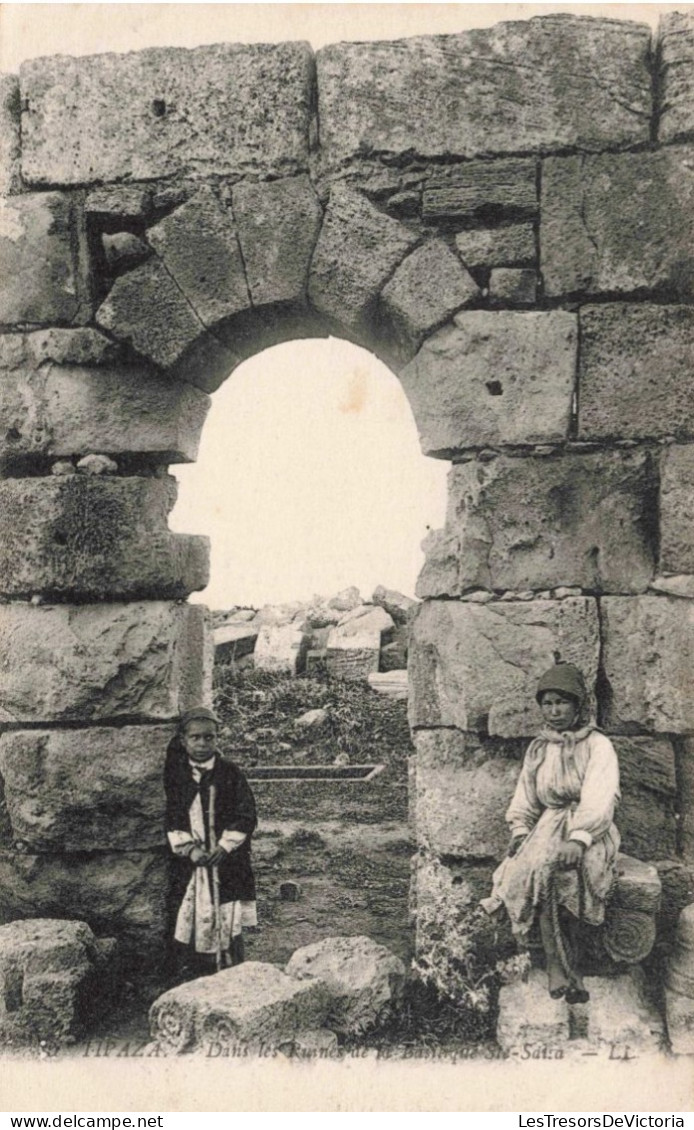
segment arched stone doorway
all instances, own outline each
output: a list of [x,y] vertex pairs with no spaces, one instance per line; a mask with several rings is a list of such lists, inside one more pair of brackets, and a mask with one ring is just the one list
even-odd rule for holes
[[[395,44],[339,45],[313,55],[306,45],[207,48],[32,62],[2,86],[2,245],[9,282],[2,290],[0,566],[4,652],[0,690],[5,729],[0,744],[6,811],[1,869],[4,918],[53,913],[86,918],[98,931],[118,930],[136,949],[157,944],[162,892],[159,773],[171,719],[183,703],[203,692],[205,662],[200,615],[181,601],[206,581],[206,546],[166,529],[173,493],[166,466],[194,456],[210,390],[242,359],[276,341],[335,332],[371,349],[398,373],[410,400],[426,453],[454,461],[446,531],[432,538],[413,635],[411,720],[418,746],[416,791],[419,922],[451,906],[462,922],[504,846],[501,815],[523,742],[536,726],[530,707],[535,676],[557,654],[580,663],[594,689],[602,724],[620,739],[630,783],[632,851],[655,859],[671,885],[670,911],[681,900],[691,848],[691,665],[694,562],[686,513],[691,488],[694,423],[689,385],[692,281],[691,106],[681,76],[694,68],[689,17],[666,16],[654,41],[647,26],[626,22],[551,16],[481,32]],[[76,462],[94,452],[115,462],[104,475]]]

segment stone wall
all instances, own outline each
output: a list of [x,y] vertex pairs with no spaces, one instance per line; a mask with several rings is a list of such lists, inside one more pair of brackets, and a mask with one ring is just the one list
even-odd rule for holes
[[[554,15],[451,36],[327,47],[314,55],[305,44],[206,47],[31,61],[0,81],[1,294],[0,299],[0,549],[3,823],[1,917],[62,914],[154,944],[161,927],[163,837],[152,829],[162,801],[156,773],[176,710],[206,692],[203,632],[181,602],[208,577],[204,539],[171,534],[166,527],[175,488],[168,465],[194,458],[211,391],[245,358],[282,339],[337,334],[376,351],[402,378],[426,453],[452,461],[446,529],[430,536],[410,651],[413,725],[419,750],[414,799],[419,847],[417,897],[464,909],[484,886],[504,843],[501,817],[523,745],[537,724],[531,707],[534,679],[557,655],[580,663],[589,678],[602,724],[619,739],[625,778],[651,815],[647,830],[624,814],[627,848],[661,859],[677,888],[694,843],[691,769],[694,552],[691,534],[694,406],[689,385],[693,289],[694,25],[691,15],[667,14],[657,33],[631,22]],[[111,457],[106,476],[80,460],[93,452]]]

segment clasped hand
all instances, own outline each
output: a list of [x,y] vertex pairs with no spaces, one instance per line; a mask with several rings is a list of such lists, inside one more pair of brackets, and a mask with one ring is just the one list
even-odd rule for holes
[[227,853],[223,848],[219,846],[212,852],[206,852],[203,848],[196,845],[191,850],[188,857],[194,866],[217,866],[225,857]]
[[569,870],[579,865],[583,856],[583,846],[577,841],[573,840],[569,840],[561,844],[557,851],[555,858],[555,862],[558,868],[564,870]]

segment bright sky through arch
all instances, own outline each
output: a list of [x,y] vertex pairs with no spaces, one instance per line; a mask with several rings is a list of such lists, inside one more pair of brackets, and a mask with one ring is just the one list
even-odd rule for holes
[[266,350],[241,365],[216,392],[203,432],[198,463],[172,468],[179,482],[179,497],[169,525],[179,532],[204,533],[212,538],[211,581],[205,592],[191,597],[214,608],[307,599],[317,592],[328,596],[354,583],[368,599],[377,583],[412,594],[423,557],[419,546],[428,528],[444,524],[448,463],[423,457],[409,403],[396,376],[366,350],[333,338],[325,340],[296,341]]

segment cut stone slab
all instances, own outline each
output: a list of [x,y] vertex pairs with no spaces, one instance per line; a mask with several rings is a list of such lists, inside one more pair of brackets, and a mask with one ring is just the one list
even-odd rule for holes
[[365,632],[358,634],[343,635],[332,629],[327,639],[326,658],[327,669],[331,678],[345,681],[366,682],[371,674],[378,672],[381,637],[379,632]]
[[129,961],[144,965],[152,961],[160,968],[166,930],[167,857],[164,851],[108,851],[108,845],[101,845],[105,849],[87,854],[34,854],[0,851],[0,922],[11,922],[19,918],[56,917],[86,921],[97,935],[117,937],[122,950]]
[[468,269],[487,267],[514,266],[534,266],[537,259],[537,251],[533,226],[529,223],[521,223],[498,228],[468,229],[455,236],[455,244],[463,262]]
[[665,1003],[667,1032],[671,1051],[676,1055],[694,1055],[694,999],[684,995],[679,992],[665,987]]
[[452,219],[471,221],[493,215],[496,222],[511,216],[518,218],[532,218],[538,210],[537,181],[537,166],[534,160],[516,159],[472,162],[457,167],[439,180],[432,178],[425,186],[422,196],[422,215],[425,220]]
[[249,308],[250,302],[243,261],[232,214],[221,202],[210,187],[205,186],[179,208],[147,231],[147,241],[153,247],[200,320],[208,326]]
[[631,293],[640,290],[675,292],[684,300],[691,296],[694,282],[694,256],[690,250],[694,236],[694,149],[677,147],[638,153],[604,154],[549,158],[543,162],[540,240],[542,273],[546,295],[552,298],[567,294]]
[[333,640],[339,637],[347,637],[373,633],[382,636],[394,630],[394,620],[385,609],[378,605],[362,605],[342,614],[331,634]]
[[193,310],[183,293],[159,258],[152,258],[117,279],[107,297],[95,314],[97,323],[110,332],[120,341],[127,342],[140,354],[162,368],[167,368],[180,361],[205,332],[206,327]]
[[153,720],[173,719],[184,710],[204,700],[205,609],[201,606],[154,601],[68,605],[12,603],[0,605],[0,723],[41,723],[136,716]]
[[257,307],[279,302],[300,303],[305,302],[310,262],[321,227],[322,210],[312,184],[305,175],[271,182],[237,184],[233,190],[233,209],[252,302]]
[[95,453],[152,455],[162,462],[193,462],[197,456],[200,434],[211,402],[207,395],[189,385],[165,380],[157,373],[141,367],[56,365],[49,363],[36,368],[18,369],[0,375],[0,463],[11,463],[38,455],[59,458]]
[[660,909],[662,893],[662,885],[656,865],[619,853],[616,866],[617,882],[610,900],[617,908],[653,914]]
[[104,987],[115,981],[108,965],[115,948],[114,939],[97,939],[85,923],[50,919],[31,919],[16,922],[0,927],[0,997],[4,1005],[0,1009],[0,1044],[14,1045],[48,1043],[52,1046],[71,1043],[84,1031],[87,1020],[96,1020],[105,1003]]
[[691,395],[691,343],[694,330],[694,310],[690,306],[610,303],[581,309],[581,347],[579,361],[579,436],[586,440],[600,440],[612,437],[635,438],[675,436],[684,439],[694,437],[694,399]]
[[491,858],[500,862],[506,852],[509,835],[504,816],[514,792],[520,769],[520,761],[494,755],[476,736],[453,730],[419,730],[414,736],[416,750],[414,791],[415,821],[418,844],[437,854],[476,859]]
[[0,591],[5,595],[19,597],[41,594],[83,601],[124,598],[178,599],[206,586],[208,578],[208,539],[170,533],[165,522],[177,496],[175,480],[168,478],[87,477],[75,475],[62,477],[10,479],[0,482]]
[[492,269],[489,282],[489,293],[491,301],[495,304],[518,306],[530,306],[535,303],[537,294],[537,275],[534,270],[525,268],[498,267]]
[[651,81],[648,66],[651,33],[647,25],[562,15],[498,24],[491,28],[435,37],[419,37],[395,42],[343,43],[321,49],[316,54],[321,141],[324,162],[329,169],[372,153],[381,157],[409,152],[415,157],[477,156],[572,147],[595,149],[648,141],[651,110]]
[[38,730],[5,732],[0,738],[0,771],[9,826],[4,845],[7,849],[21,842],[28,851],[82,852],[100,850],[141,850],[164,845],[164,809],[163,774],[166,749],[172,735],[171,726],[127,726],[120,728],[95,727],[82,730]]
[[667,574],[694,574],[694,539],[691,534],[694,521],[694,445],[673,445],[665,450],[661,458],[660,519],[660,572]]
[[408,700],[408,676],[407,669],[372,673],[368,675],[368,683],[372,690],[394,700]]
[[110,185],[105,187],[92,189],[86,196],[84,207],[86,213],[112,219],[124,218],[130,220],[141,220],[147,217],[151,204],[151,189],[136,185]]
[[665,1036],[663,1021],[653,1000],[645,974],[640,967],[635,967],[628,972],[615,977],[585,977],[585,986],[590,994],[590,1002],[588,1008],[588,1040],[591,1046],[615,1048],[616,1055],[628,1045],[631,1054],[651,1054],[662,1050]]
[[613,736],[612,740],[619,759],[622,798],[615,814],[615,822],[620,832],[623,850],[643,860],[662,859],[677,853],[677,832],[675,758],[672,742],[665,738]]
[[[672,950],[666,961],[666,986],[678,995],[694,998],[694,903],[683,909],[677,922]],[[691,1006],[694,1013],[694,999]]]
[[0,295],[0,324],[71,322],[81,319],[81,300],[79,294],[78,263],[72,247],[77,238],[72,206],[69,197],[57,192],[24,194],[0,199],[0,260],[2,264],[3,286]]
[[658,42],[661,58],[660,80],[661,84],[661,110],[658,128],[658,137],[661,143],[670,142],[691,134],[694,130],[694,22],[691,11],[665,13],[660,18],[658,30]]
[[419,240],[419,236],[399,222],[382,213],[362,195],[343,185],[333,185],[329,202],[311,264],[309,287],[309,296],[315,308],[347,327],[359,324],[396,268]]
[[349,937],[331,937],[296,950],[286,966],[286,974],[304,983],[317,979],[326,986],[331,1000],[325,1026],[338,1034],[351,1035],[363,1033],[386,1019],[395,1009],[403,996],[406,973],[403,963],[385,947],[364,936]]
[[317,979],[301,982],[288,976],[274,965],[257,962],[247,962],[239,966],[177,986],[160,996],[150,1008],[150,1030],[152,1037],[164,1050],[181,1053],[187,1050],[206,1049],[209,1055],[219,1054],[234,1044],[249,1044],[275,1046],[305,1029],[319,1028],[326,1018],[329,1000],[325,985]]
[[312,108],[313,55],[308,43],[254,44],[250,45],[224,44],[194,48],[153,48],[121,55],[111,54],[78,57],[56,56],[29,61],[20,68],[22,106],[22,173],[29,184],[86,184],[96,181],[148,180],[178,174],[198,176],[289,175],[306,169]]
[[684,575],[664,576],[656,576],[650,584],[649,589],[657,592],[661,592],[666,594],[690,599],[694,599],[694,576],[689,574]]
[[526,981],[519,980],[502,986],[499,992],[499,1012],[496,1035],[497,1041],[504,1051],[518,1050],[526,1045],[556,1049],[570,1041],[569,1011],[564,1001],[551,999],[547,990],[546,975],[542,970],[531,969]]
[[412,251],[400,265],[382,292],[381,303],[386,320],[390,322],[394,339],[411,357],[428,333],[448,320],[452,314],[478,298],[481,292],[477,284],[443,239],[431,240]]
[[9,195],[21,191],[20,166],[20,100],[18,75],[0,74],[0,195]]
[[215,662],[224,662],[238,659],[253,652],[260,631],[259,627],[247,622],[226,624],[214,630]]
[[409,658],[410,695],[409,712],[410,725],[416,728],[449,727],[504,737],[534,736],[541,721],[534,697],[538,677],[558,659],[576,664],[584,674],[588,688],[595,686],[599,647],[599,632],[596,601],[589,598],[570,598],[562,601],[498,602],[482,605],[470,602],[426,601],[419,609],[413,621]]
[[293,675],[302,670],[310,640],[308,635],[302,629],[291,624],[277,626],[269,625],[262,626],[258,633],[253,654],[255,668],[259,670],[282,672]]
[[465,449],[500,444],[523,444],[565,439],[568,435],[573,394],[577,344],[577,315],[562,311],[543,312],[471,311],[457,314],[452,322],[427,339],[412,361],[401,370],[400,377],[416,420],[423,453],[445,457]]
[[642,592],[647,589],[655,571],[652,543],[652,516],[657,506],[657,480],[650,456],[641,451],[612,451],[517,459],[501,456],[488,463],[469,462],[453,466],[448,479],[448,509],[446,529],[440,536],[427,539],[427,565],[418,585],[418,596],[460,595],[474,588],[520,591],[553,588],[561,584],[605,592]]
[[691,674],[694,661],[694,602],[663,596],[646,595],[633,598],[607,597],[601,601],[604,670],[611,689],[606,701],[605,725],[616,732],[632,732],[645,729],[654,733],[687,733],[694,730],[694,705],[691,692]]

